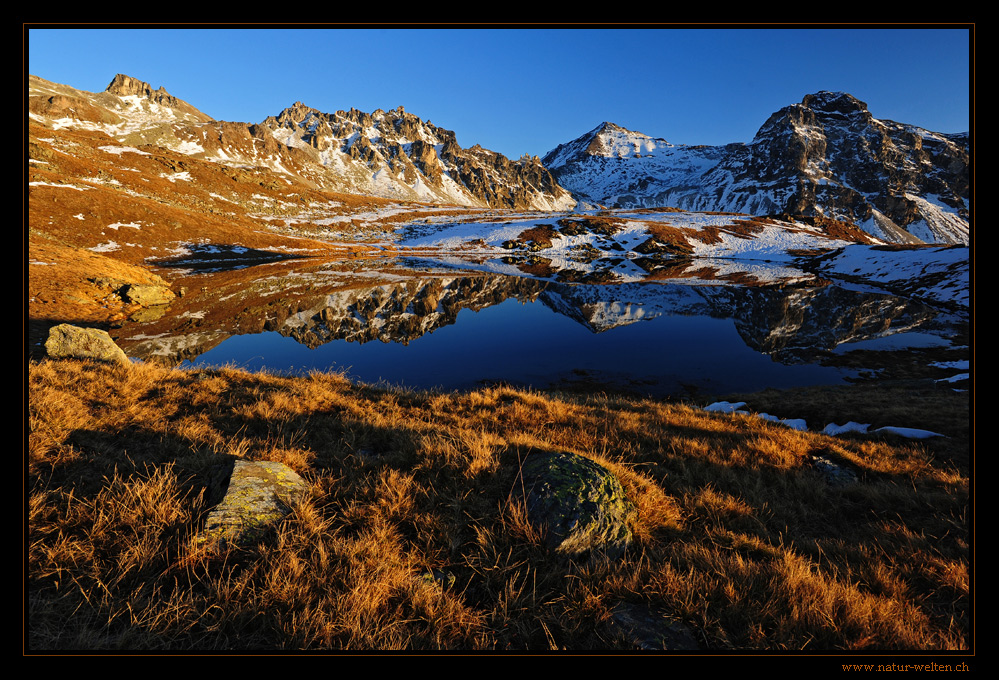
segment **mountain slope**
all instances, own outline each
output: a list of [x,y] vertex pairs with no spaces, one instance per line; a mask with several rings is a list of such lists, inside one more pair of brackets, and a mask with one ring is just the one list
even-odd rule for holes
[[90,93],[29,76],[29,115],[34,122],[55,129],[69,128],[101,131],[128,145],[152,144],[197,158],[235,167],[263,167],[318,189],[396,199],[466,206],[549,210],[570,208],[576,203],[534,156],[512,161],[502,155],[476,146],[464,150],[455,142],[455,134],[405,112],[402,107],[391,111],[322,113],[299,102],[259,124],[217,121],[160,88],[156,91],[147,83],[118,74],[103,93]]
[[149,84],[118,73],[103,93],[91,93],[48,81],[36,76],[28,76],[29,117],[36,122],[58,129],[65,128],[100,130],[123,141],[128,135],[175,123],[197,124],[212,121],[211,117],[199,111],[189,104],[171,95],[162,87],[154,91]]
[[864,103],[845,93],[818,92],[774,113],[761,127],[751,143],[709,147],[677,145],[606,123],[573,141],[553,149],[542,159],[561,183],[582,201],[615,207],[670,206],[694,210],[743,212],[757,215],[781,213],[824,216],[854,222],[879,239],[903,243],[969,243],[970,178],[967,134],[945,135],[909,125],[874,118]]
[[400,108],[386,112],[379,109],[370,114],[354,109],[327,114],[297,102],[276,116],[267,118],[263,124],[275,138],[288,146],[305,151],[315,163],[352,178],[357,187],[367,193],[402,199],[449,203],[468,206],[521,208],[545,210],[571,208],[575,203],[536,158],[525,157],[515,161],[476,145],[466,150],[457,144],[454,132],[437,127]]
[[575,140],[559,146],[544,156],[543,163],[552,170],[560,182],[583,202],[620,207],[656,207],[668,205],[669,196],[678,192],[682,195],[701,191],[701,176],[720,162],[725,154],[725,147],[674,145],[663,139],[649,137],[609,122],[604,123]]

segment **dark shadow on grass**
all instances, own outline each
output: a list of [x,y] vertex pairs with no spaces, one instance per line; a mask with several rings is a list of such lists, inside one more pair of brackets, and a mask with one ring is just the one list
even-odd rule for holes
[[277,252],[228,244],[195,243],[184,245],[190,254],[182,257],[154,261],[150,264],[161,267],[187,269],[198,272],[213,272],[234,270],[284,260],[304,259],[303,255]]

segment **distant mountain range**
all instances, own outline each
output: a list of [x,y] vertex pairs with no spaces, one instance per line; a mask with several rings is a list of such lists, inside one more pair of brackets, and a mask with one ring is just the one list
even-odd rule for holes
[[569,209],[576,203],[535,157],[525,156],[515,161],[478,146],[463,150],[455,141],[455,134],[405,112],[403,108],[365,113],[354,109],[327,114],[298,103],[258,124],[216,121],[161,89],[154,91],[147,83],[118,74],[103,93],[91,93],[29,77],[29,113],[33,120],[52,126],[101,130],[126,144],[153,144],[197,158],[234,166],[268,167],[278,176],[291,176],[314,188],[403,200],[479,207],[550,210]]
[[943,134],[873,117],[864,103],[845,93],[818,92],[771,115],[751,142],[714,146],[675,145],[607,122],[540,158],[527,156],[514,160],[476,145],[463,150],[452,131],[441,129],[402,109],[324,113],[298,102],[258,124],[216,121],[187,103],[132,77],[117,75],[103,93],[90,93],[29,76],[29,116],[48,127],[99,130],[126,144],[151,144],[228,166],[269,167],[276,180],[288,176],[314,188],[397,199],[464,206],[548,210],[595,207],[679,207],[690,210],[823,216],[853,222],[878,239],[898,243],[968,243],[970,239],[969,134]]
[[968,243],[970,202],[969,134],[943,134],[873,117],[864,103],[845,93],[819,92],[774,113],[760,128],[752,142],[713,146],[676,145],[606,122],[573,141],[558,146],[541,160],[580,203],[612,207],[671,206],[700,211],[725,211],[764,215],[770,214],[817,215],[853,222],[875,237],[897,243]]

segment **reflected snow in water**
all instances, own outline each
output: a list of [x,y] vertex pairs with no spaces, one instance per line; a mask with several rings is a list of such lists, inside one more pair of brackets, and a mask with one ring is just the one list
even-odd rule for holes
[[607,282],[608,273],[597,271],[582,278],[546,268],[533,275],[466,269],[438,263],[417,268],[395,259],[378,268],[367,262],[340,263],[304,262],[268,264],[236,280],[232,274],[204,273],[192,277],[203,296],[183,298],[168,315],[124,329],[121,338],[129,356],[189,366],[233,365],[247,370],[299,374],[315,370],[339,371],[360,382],[420,389],[461,390],[499,383],[531,388],[623,391],[638,395],[679,396],[842,383],[857,373],[823,364],[843,348],[895,346],[907,336],[938,339],[924,328],[939,312],[918,302],[880,292],[852,290],[797,273],[778,281],[785,269],[770,273],[776,284],[746,285],[717,280],[718,262],[705,278],[672,278]]
[[302,373],[317,369],[342,371],[361,382],[446,390],[467,389],[499,382],[542,389],[590,386],[653,395],[699,392],[721,392],[841,382],[853,372],[812,364],[785,365],[749,347],[737,331],[735,320],[703,316],[664,315],[597,332],[539,302],[508,301],[477,311],[466,309],[457,314],[456,322],[403,343],[378,341],[361,343],[335,339],[313,349],[276,331],[232,337],[194,360],[194,366],[233,364],[244,369]]

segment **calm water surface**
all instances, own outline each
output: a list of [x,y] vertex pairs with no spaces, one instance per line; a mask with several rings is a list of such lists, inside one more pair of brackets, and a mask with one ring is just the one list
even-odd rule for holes
[[358,381],[416,388],[467,389],[501,381],[520,386],[543,388],[592,385],[656,395],[690,391],[715,393],[843,382],[853,372],[814,364],[783,364],[748,346],[736,329],[735,320],[705,316],[664,315],[596,332],[538,301],[525,303],[512,299],[479,311],[461,310],[454,324],[436,329],[405,344],[377,340],[363,343],[335,340],[313,349],[277,332],[232,337],[196,359],[192,365],[203,366],[233,363],[244,369],[299,373],[317,369],[342,371]]
[[342,372],[360,382],[419,389],[464,390],[500,382],[524,387],[623,391],[652,396],[693,396],[821,384],[843,384],[858,373],[830,365],[851,348],[891,351],[948,344],[939,311],[918,302],[869,289],[862,290],[811,279],[770,286],[723,285],[718,280],[648,279],[614,283],[549,275],[512,276],[500,271],[472,271],[449,265],[414,266],[397,260],[374,270],[370,263],[293,263],[256,268],[255,278],[228,281],[225,274],[192,274],[192,287],[205,293],[202,299],[185,298],[175,320],[148,321],[133,331],[130,356],[174,357],[185,366],[234,365],[247,370],[302,374],[315,370]]

